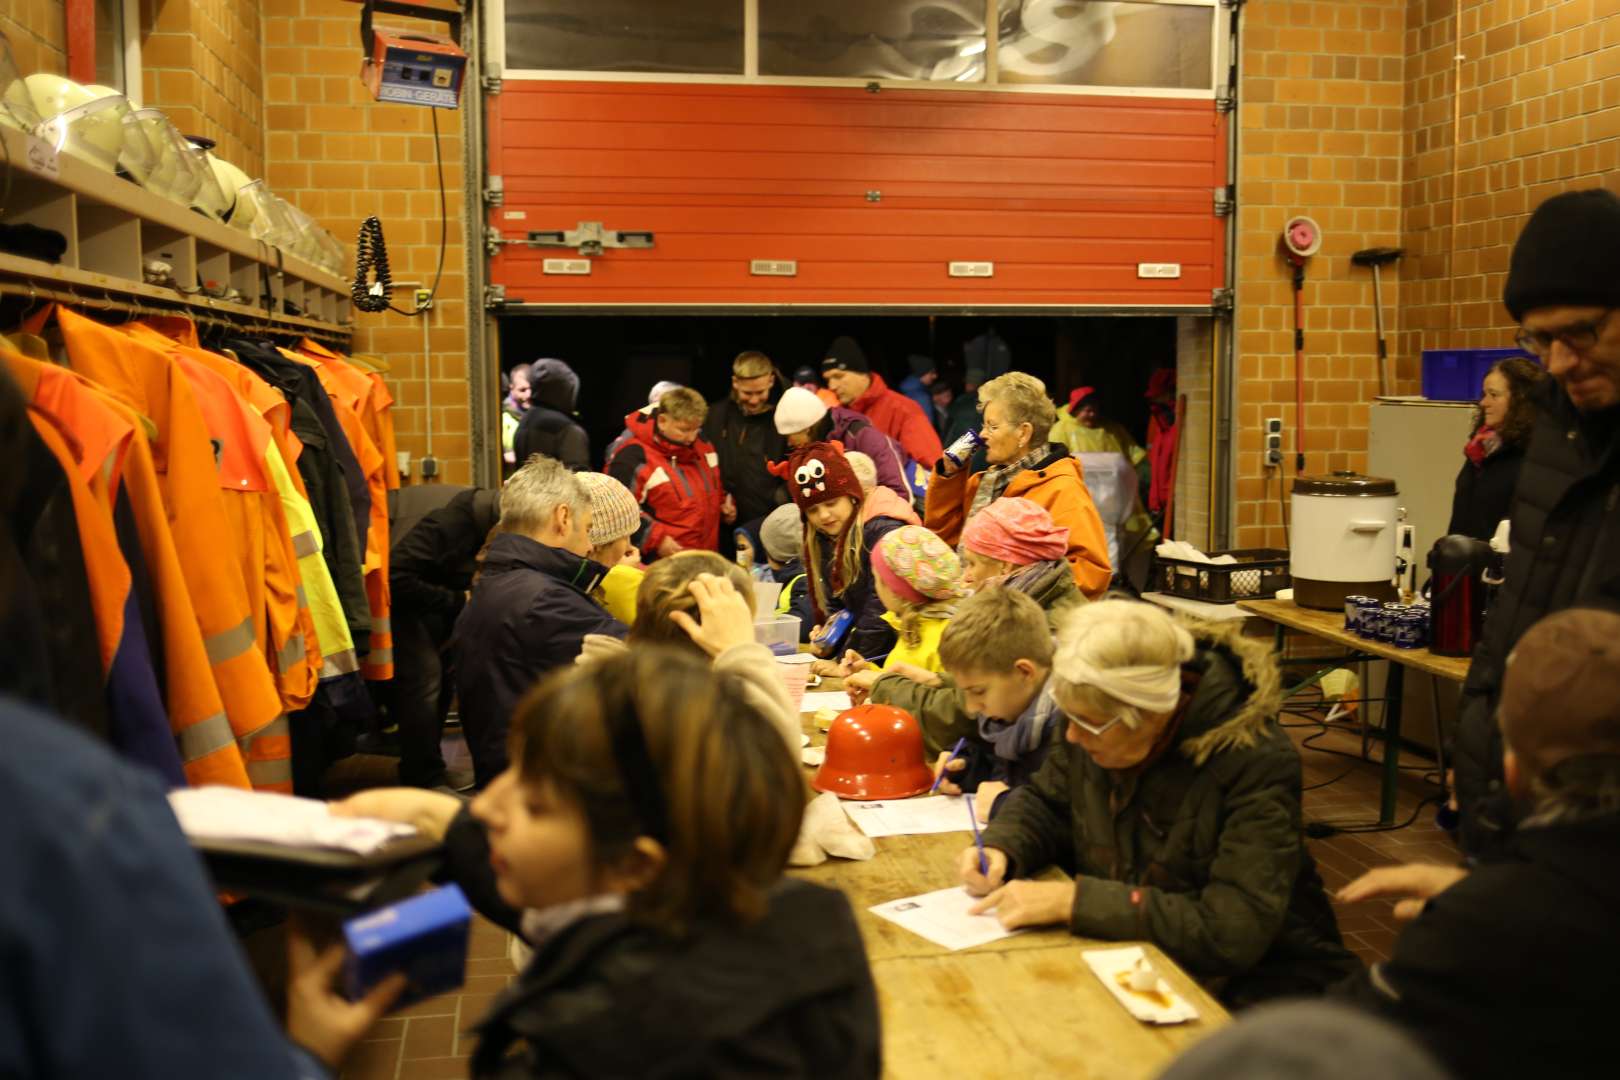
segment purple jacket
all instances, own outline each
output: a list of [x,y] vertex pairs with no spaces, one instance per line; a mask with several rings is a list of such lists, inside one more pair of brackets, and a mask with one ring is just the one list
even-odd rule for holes
[[832,424],[827,438],[841,443],[845,449],[862,452],[872,458],[875,464],[878,484],[892,490],[909,502],[913,496],[905,478],[908,459],[897,441],[882,432],[859,412],[840,406],[830,409]]

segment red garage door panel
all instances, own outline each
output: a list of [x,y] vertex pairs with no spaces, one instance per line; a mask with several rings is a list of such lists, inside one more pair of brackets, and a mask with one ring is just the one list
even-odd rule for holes
[[[1206,308],[1223,279],[1225,228],[1213,210],[1213,189],[1225,182],[1224,123],[1209,100],[797,87],[508,80],[490,99],[490,173],[503,178],[504,202],[489,219],[506,239],[598,220],[609,230],[654,232],[652,250],[609,249],[586,276],[545,274],[543,260],[574,256],[568,249],[505,246],[492,263],[491,280],[506,287],[509,301],[536,304],[629,304],[1031,305]],[[797,261],[796,277],[755,277],[751,260]],[[951,278],[946,270],[952,261],[992,262],[991,278]],[[1177,279],[1139,277],[1141,263],[1178,263]]]

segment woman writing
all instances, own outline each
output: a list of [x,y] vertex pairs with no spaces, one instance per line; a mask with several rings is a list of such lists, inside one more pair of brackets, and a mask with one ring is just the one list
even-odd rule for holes
[[953,546],[960,541],[964,526],[989,504],[1003,497],[1025,497],[1047,510],[1057,526],[1067,533],[1066,557],[1077,585],[1092,600],[1105,592],[1112,576],[1105,529],[1083,481],[1081,469],[1064,445],[1048,441],[1057,414],[1041,380],[1022,372],[1009,372],[985,383],[978,389],[983,422],[979,433],[987,452],[988,469],[971,475],[942,456],[928,489],[924,519],[926,526]]
[[[1067,724],[1063,745],[1054,748],[1029,784],[1012,792],[983,836],[987,872],[980,873],[978,848],[967,848],[958,862],[963,884],[1007,927],[1064,925],[1080,936],[1116,940],[1149,939],[1199,978],[1220,980],[1219,995],[1230,1008],[1277,996],[1315,993],[1355,970],[1358,964],[1342,945],[1334,915],[1302,836],[1299,754],[1275,721],[1280,696],[1278,671],[1267,645],[1206,625],[1190,630],[1146,602],[1110,600],[1081,607],[1065,620],[1059,637],[1049,689]],[[1064,881],[1018,881],[1055,864],[1072,876]]]
[[1476,412],[1475,428],[1465,448],[1466,459],[1458,474],[1448,532],[1488,541],[1494,536],[1499,522],[1507,518],[1527,447],[1535,411],[1528,393],[1545,375],[1544,369],[1525,357],[1510,357],[1495,364],[1485,376],[1482,395]]

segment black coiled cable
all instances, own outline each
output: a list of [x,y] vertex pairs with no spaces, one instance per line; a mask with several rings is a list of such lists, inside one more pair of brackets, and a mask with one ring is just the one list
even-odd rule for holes
[[392,284],[386,247],[381,224],[377,216],[369,216],[360,225],[356,241],[356,265],[351,295],[355,308],[362,312],[374,313],[390,309]]

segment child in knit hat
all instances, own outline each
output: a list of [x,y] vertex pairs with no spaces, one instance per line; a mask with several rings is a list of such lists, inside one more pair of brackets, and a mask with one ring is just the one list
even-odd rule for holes
[[803,559],[804,523],[798,506],[792,502],[775,508],[760,525],[761,544],[770,570],[771,579],[782,586],[776,609],[777,614],[798,616],[801,620],[800,641],[807,641],[814,624],[808,592],[808,580]]
[[[887,610],[884,619],[898,631],[898,642],[882,666],[886,669],[905,663],[932,672],[943,671],[939,655],[939,641],[951,616],[952,604],[961,594],[962,566],[954,551],[934,533],[922,526],[908,525],[887,534],[879,544],[872,561],[877,591]],[[856,671],[865,663],[856,656],[849,664]]]
[[632,494],[621,482],[604,473],[583,472],[576,475],[591,497],[592,518],[588,536],[592,549],[587,557],[608,569],[592,597],[610,613],[628,626],[635,621],[636,596],[644,576],[634,538],[642,529],[643,521],[640,507]]
[[782,478],[805,520],[804,557],[814,620],[819,625],[840,611],[848,610],[854,618],[843,643],[827,643],[834,651],[842,644],[860,656],[887,655],[895,642],[895,632],[883,619],[886,609],[875,588],[870,555],[882,538],[903,523],[883,515],[863,523],[860,516],[866,495],[837,442],[816,442],[795,448],[786,462],[771,465],[771,472]]

